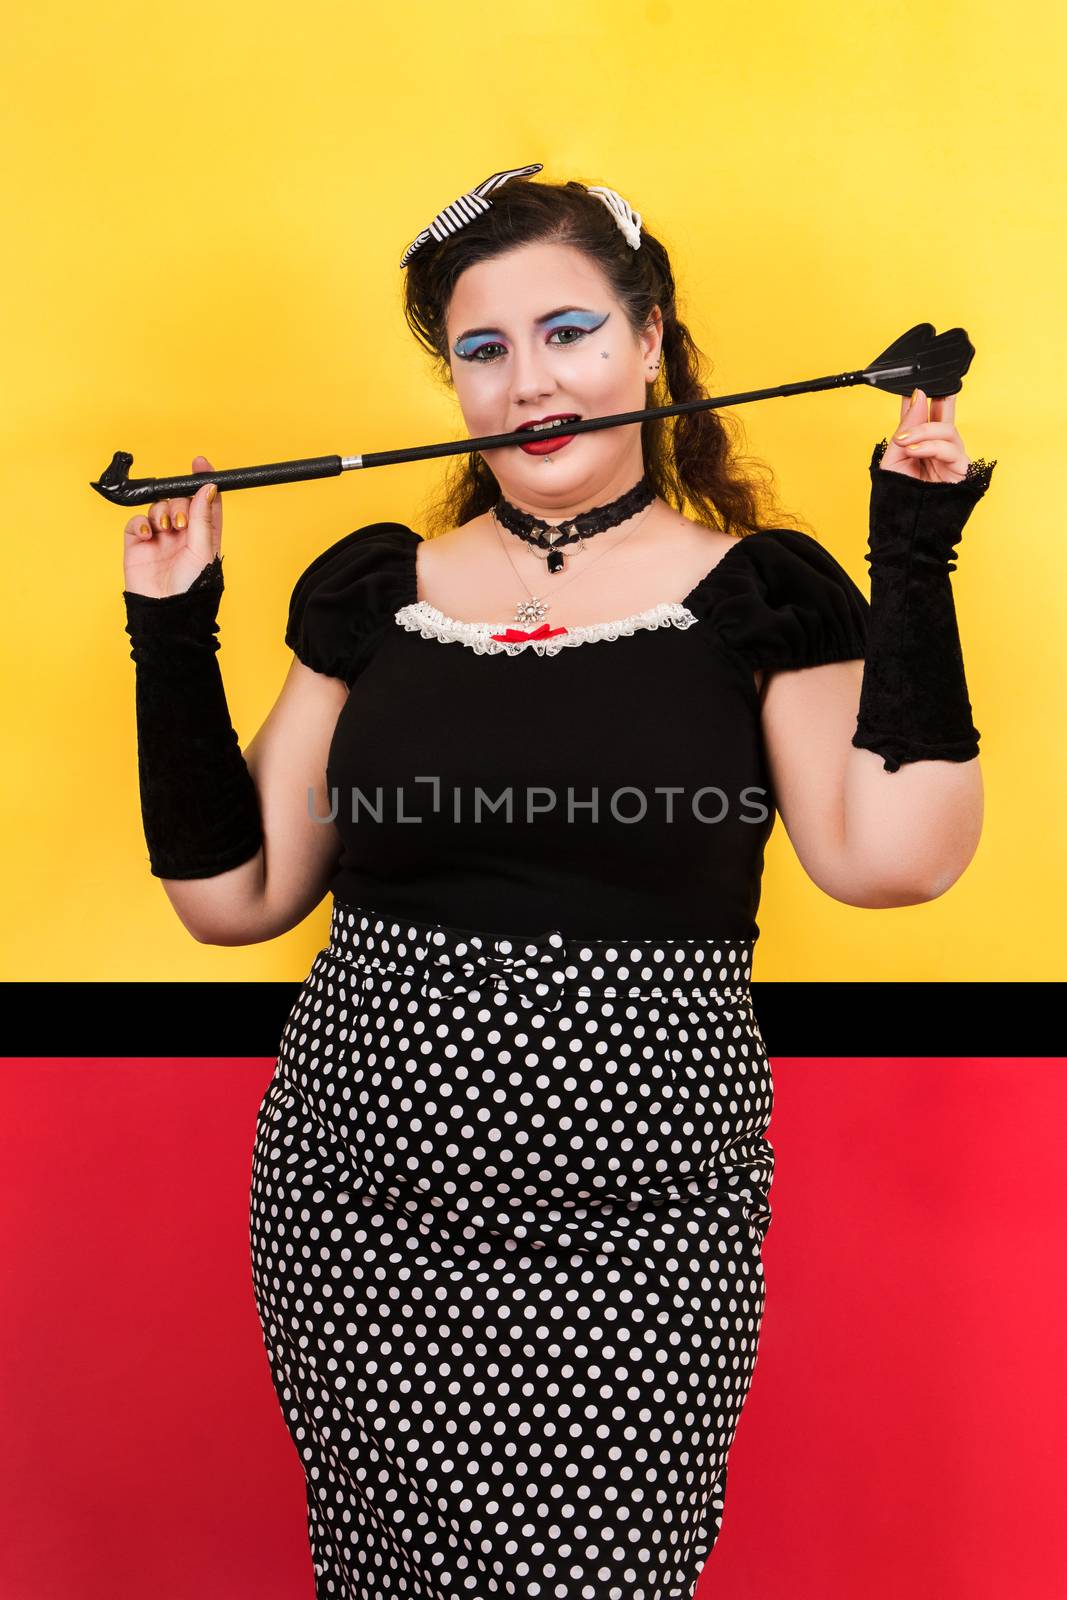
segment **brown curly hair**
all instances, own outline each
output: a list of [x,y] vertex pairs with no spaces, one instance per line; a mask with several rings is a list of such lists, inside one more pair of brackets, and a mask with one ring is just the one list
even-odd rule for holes
[[[434,361],[434,378],[452,388],[445,319],[455,285],[464,269],[524,244],[547,241],[579,249],[601,267],[636,336],[647,326],[655,306],[660,308],[663,323],[661,377],[647,390],[647,407],[708,398],[700,373],[704,359],[678,312],[674,279],[666,247],[642,224],[640,249],[633,251],[602,201],[588,192],[583,182],[550,183],[513,179],[495,192],[489,209],[445,240],[424,243],[406,267],[403,309],[409,328]],[[640,424],[644,467],[655,494],[682,514],[711,527],[740,536],[763,527],[801,521],[777,505],[772,491],[773,472],[763,461],[737,453],[745,435],[737,418],[710,410],[646,420]],[[501,497],[499,483],[482,456],[474,451],[452,456],[442,489],[424,508],[421,521],[427,538],[461,525],[488,510]]]

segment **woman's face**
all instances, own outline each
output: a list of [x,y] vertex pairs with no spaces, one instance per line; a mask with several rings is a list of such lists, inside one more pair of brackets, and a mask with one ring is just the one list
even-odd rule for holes
[[[523,245],[465,270],[456,282],[446,320],[452,378],[470,438],[514,430],[525,422],[567,413],[589,418],[644,408],[647,402],[646,386],[659,359],[662,329],[658,306],[648,329],[636,337],[599,267],[579,250],[555,243]],[[617,497],[631,487],[644,471],[639,422],[574,435],[568,443],[546,455],[529,454],[518,444],[482,452],[506,498],[522,509],[564,516]]]

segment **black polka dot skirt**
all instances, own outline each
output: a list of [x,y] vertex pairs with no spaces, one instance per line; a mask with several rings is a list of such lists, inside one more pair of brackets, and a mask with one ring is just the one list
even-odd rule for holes
[[768,1059],[750,1001],[751,942],[574,939],[555,931],[509,938],[436,924],[400,922],[335,900],[328,945],[318,953],[290,1014],[256,1124],[249,1215],[254,1290],[275,1392],[304,1469],[316,1599],[688,1600],[722,1526],[728,1452],[753,1375],[765,1298],[760,1250],[770,1219],[772,1085]]

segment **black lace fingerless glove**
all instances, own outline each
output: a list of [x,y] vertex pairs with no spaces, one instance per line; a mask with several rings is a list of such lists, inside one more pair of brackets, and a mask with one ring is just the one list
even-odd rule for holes
[[217,612],[223,588],[222,557],[216,556],[180,595],[149,597],[123,590],[132,658],[136,664],[135,695],[141,810],[152,875],[170,880],[213,877],[251,859],[264,841],[258,796],[231,722],[217,655],[219,649]]
[[933,483],[880,467],[888,442],[885,438],[875,447],[870,465],[872,483],[868,561],[871,585],[868,639],[854,745],[883,755],[885,771],[896,771],[904,763],[931,759],[963,762],[978,756],[979,732],[973,725],[950,577],[955,568],[955,547],[976,502],[986,493],[996,461],[972,460],[964,478],[955,483]]

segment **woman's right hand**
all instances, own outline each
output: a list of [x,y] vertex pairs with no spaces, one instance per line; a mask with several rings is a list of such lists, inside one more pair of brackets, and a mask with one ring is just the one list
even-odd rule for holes
[[[206,565],[220,552],[222,528],[222,503],[215,484],[202,483],[192,498],[174,498],[153,503],[146,514],[139,511],[126,522],[124,540],[125,590],[158,599],[185,592]],[[191,462],[194,473],[214,470],[202,454]]]

